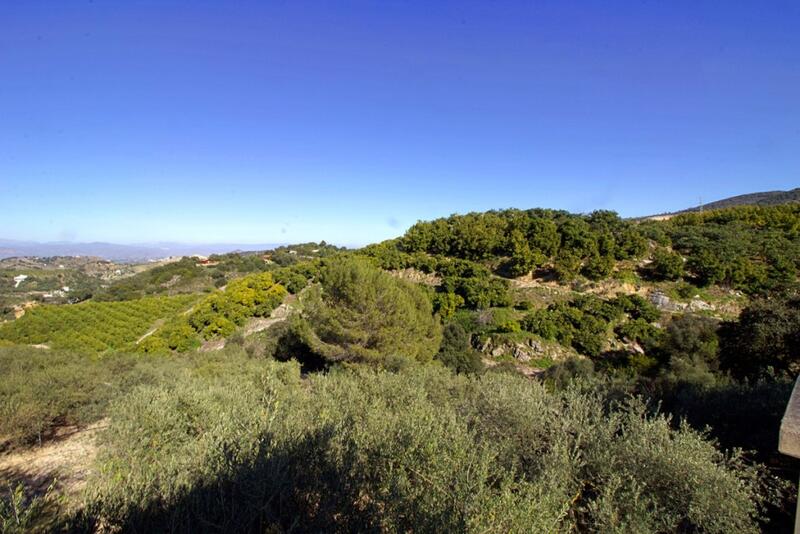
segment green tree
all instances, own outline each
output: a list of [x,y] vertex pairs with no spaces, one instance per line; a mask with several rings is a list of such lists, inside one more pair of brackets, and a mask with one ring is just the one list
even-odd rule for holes
[[593,253],[587,260],[581,271],[587,278],[594,280],[600,280],[605,278],[613,272],[614,262],[614,258],[610,255],[602,255],[598,253]]
[[528,274],[535,268],[542,263],[544,259],[541,253],[536,253],[532,251],[524,234],[519,230],[514,229],[509,237],[511,258],[508,263],[508,271],[511,276],[520,276]]
[[717,254],[708,249],[703,249],[696,254],[691,256],[687,262],[687,266],[697,279],[698,283],[702,285],[711,285],[723,281],[726,274],[725,266]]
[[557,225],[550,219],[539,216],[532,216],[529,221],[526,233],[526,237],[532,248],[540,253],[545,257],[552,257],[557,253],[560,243],[560,237],[558,233]]
[[580,271],[581,267],[581,258],[570,252],[561,251],[555,262],[555,272],[559,280],[567,282],[575,279]]
[[663,248],[659,248],[654,252],[652,262],[649,267],[649,271],[652,276],[659,280],[677,280],[681,278],[684,270],[683,259],[679,254],[671,252]]
[[477,373],[483,370],[484,367],[479,353],[470,346],[470,337],[466,330],[458,323],[448,323],[444,328],[440,349],[435,358],[448,367],[459,373]]
[[303,309],[301,326],[297,333],[313,352],[329,361],[362,361],[379,363],[386,358],[399,356],[424,361],[430,360],[439,348],[441,337],[441,326],[437,317],[433,315],[431,301],[422,288],[393,277],[361,258],[339,257],[331,260],[322,271],[319,284],[312,286],[302,300]]
[[794,377],[800,372],[800,299],[796,296],[777,296],[770,298],[762,298],[754,301],[742,311],[738,320],[724,324],[721,330],[721,366],[739,377],[755,377],[766,372],[769,367],[777,372]]

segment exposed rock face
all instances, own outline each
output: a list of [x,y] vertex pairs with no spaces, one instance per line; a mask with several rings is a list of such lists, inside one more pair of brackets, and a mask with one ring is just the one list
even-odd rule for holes
[[704,301],[696,294],[689,303],[674,302],[660,291],[654,291],[649,296],[649,300],[660,310],[670,312],[675,312],[688,310],[693,311],[714,311],[716,307]]
[[655,291],[649,295],[649,299],[659,310],[666,311],[678,311],[681,307],[680,303],[675,303],[668,297],[664,294],[659,291]]
[[525,363],[535,359],[546,357],[555,360],[560,360],[568,356],[568,350],[557,344],[547,345],[536,339],[530,338],[522,342],[516,342],[508,340],[499,340],[491,337],[475,344],[474,347],[488,357],[495,358],[507,355],[511,355],[516,360],[521,363]]
[[401,279],[430,286],[437,286],[441,285],[441,278],[433,273],[426,273],[417,269],[411,268],[400,269],[402,270],[388,271],[391,275]]
[[527,343],[529,347],[538,353],[542,353],[543,352],[543,348],[541,344],[537,341],[536,340],[531,338],[532,339],[528,339]]
[[695,296],[690,302],[688,306],[691,311],[711,311],[715,310],[715,307],[699,298],[699,296]]
[[513,355],[515,359],[521,362],[527,362],[532,359],[531,355],[527,352],[524,345],[517,345],[514,349]]

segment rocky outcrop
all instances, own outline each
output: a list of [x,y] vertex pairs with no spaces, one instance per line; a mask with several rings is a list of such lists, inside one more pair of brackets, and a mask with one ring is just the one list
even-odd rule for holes
[[654,291],[649,295],[649,299],[660,311],[673,312],[690,311],[694,312],[701,311],[715,311],[715,306],[702,300],[699,295],[695,295],[688,303],[678,302],[674,301],[660,291]]
[[474,347],[489,358],[500,358],[510,356],[518,362],[525,363],[535,359],[548,358],[555,361],[562,360],[573,354],[572,350],[555,343],[544,342],[535,338],[529,338],[523,342],[507,340],[500,337],[487,337],[474,343]]
[[388,271],[391,275],[404,280],[419,284],[431,286],[437,286],[441,285],[441,278],[434,273],[426,273],[420,270],[412,268],[399,269],[401,270]]
[[715,306],[706,302],[699,298],[699,296],[694,296],[687,306],[692,311],[715,311]]
[[677,311],[681,308],[668,297],[660,291],[654,291],[649,295],[649,299],[652,304],[657,308],[662,311],[666,311],[671,312]]

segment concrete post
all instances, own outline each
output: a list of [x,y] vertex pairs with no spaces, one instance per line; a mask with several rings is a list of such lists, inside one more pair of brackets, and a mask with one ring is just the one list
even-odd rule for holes
[[[781,423],[779,438],[779,451],[784,454],[800,459],[800,376],[796,381],[788,404]],[[798,495],[794,532],[796,534],[800,534],[800,495]]]

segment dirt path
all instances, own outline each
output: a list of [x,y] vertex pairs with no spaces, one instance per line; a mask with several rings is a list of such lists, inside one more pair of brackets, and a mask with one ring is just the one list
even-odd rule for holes
[[[255,333],[266,329],[277,323],[284,321],[289,317],[293,308],[292,304],[297,298],[293,295],[288,295],[282,304],[281,304],[270,313],[269,317],[256,317],[249,319],[243,328],[242,333],[245,336],[249,336]],[[202,352],[207,352],[219,350],[225,347],[226,339],[207,340],[199,349]]]
[[247,336],[266,329],[275,324],[286,320],[291,312],[292,308],[288,302],[284,302],[273,311],[268,318],[253,318],[248,321],[243,330],[243,334]]
[[57,481],[57,487],[59,491],[68,496],[77,494],[85,485],[97,452],[96,441],[97,433],[107,426],[108,422],[105,418],[81,430],[75,427],[65,427],[60,430],[55,438],[41,446],[13,451],[0,455],[0,479],[14,483],[20,480],[35,491],[45,491],[55,478]]
[[149,330],[138,339],[135,344],[137,345],[141,343],[145,339],[155,333],[159,328],[165,324],[166,320],[163,318],[156,320],[150,330]]

